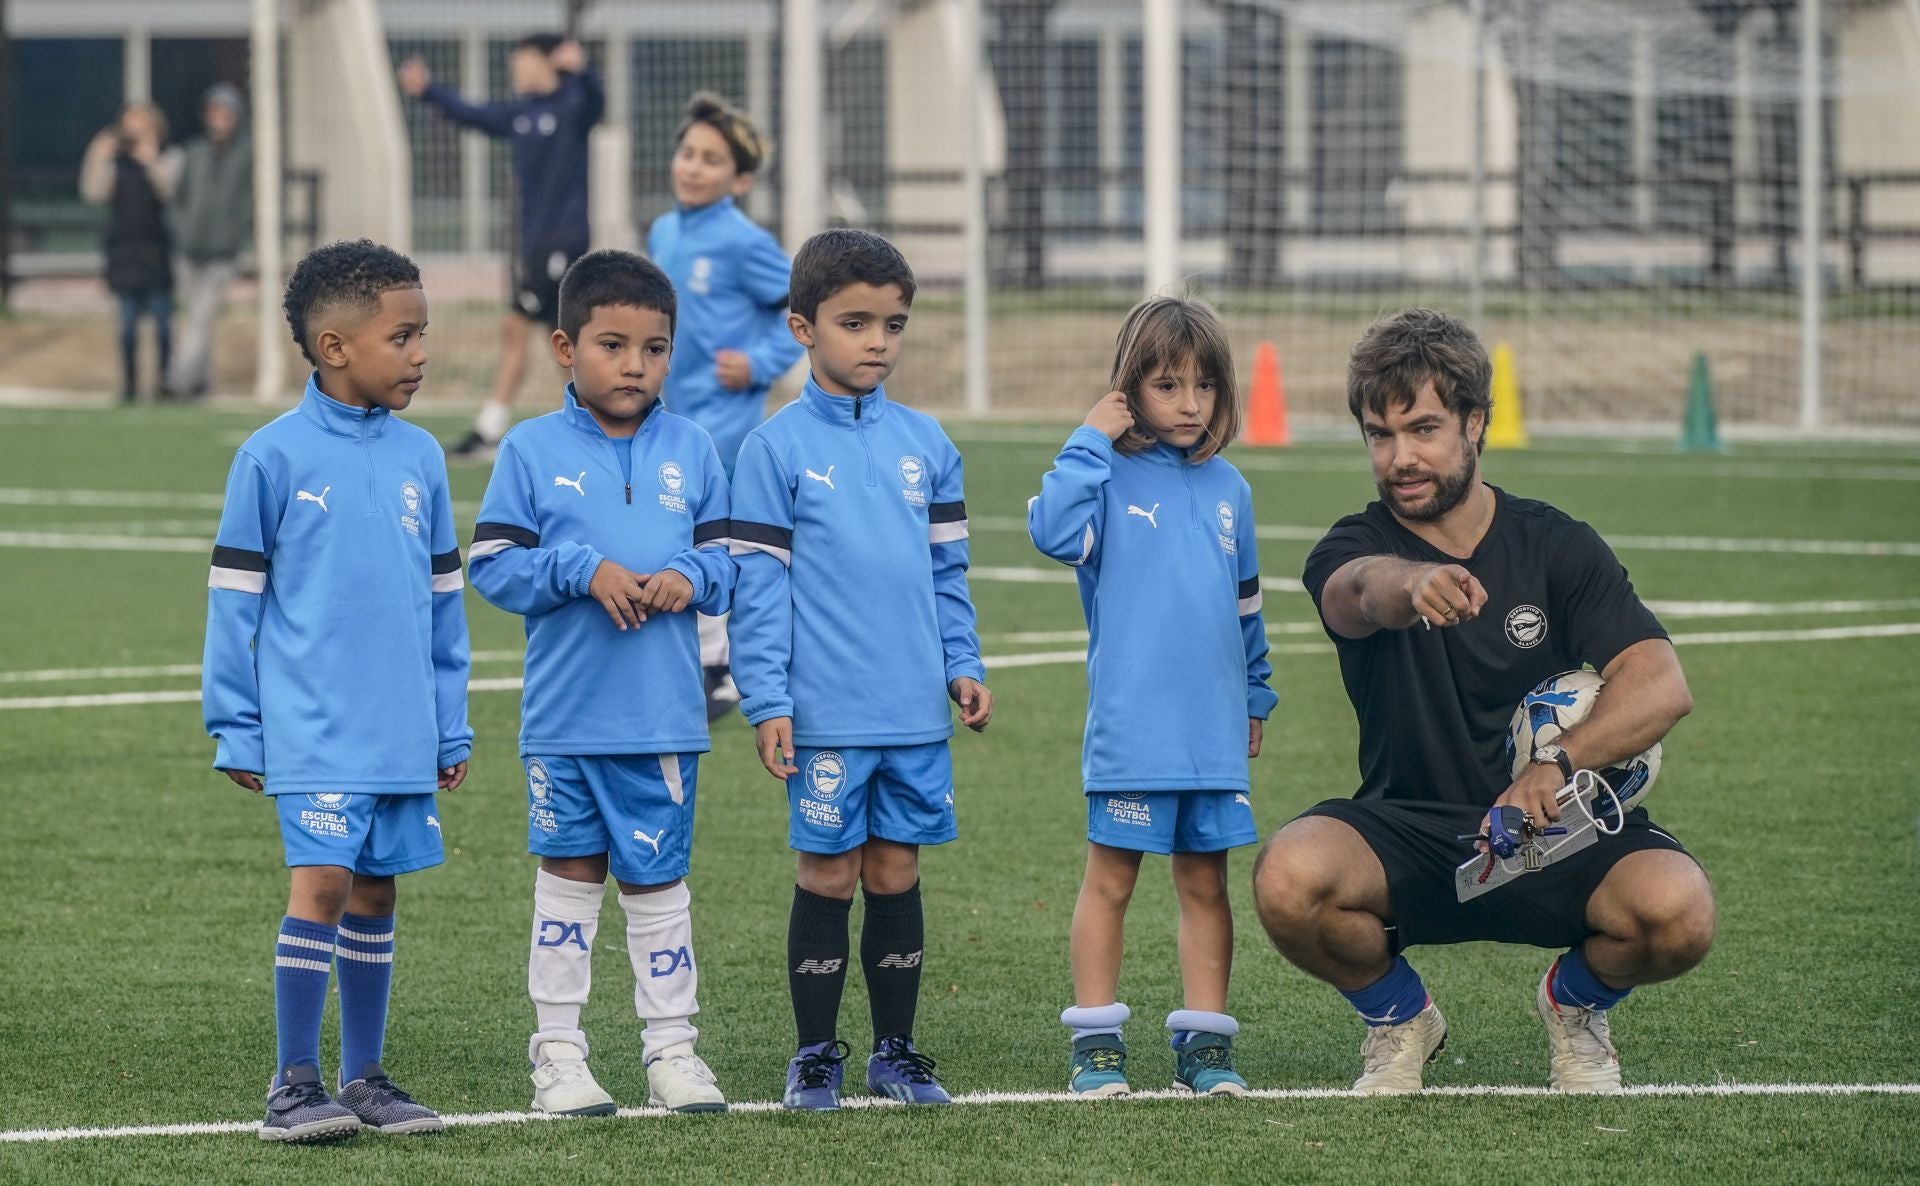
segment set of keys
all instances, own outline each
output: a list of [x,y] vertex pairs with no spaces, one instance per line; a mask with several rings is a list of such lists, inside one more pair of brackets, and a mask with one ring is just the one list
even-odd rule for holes
[[1485,842],[1487,851],[1464,862],[1456,869],[1456,895],[1462,903],[1501,886],[1514,878],[1543,869],[1554,860],[1594,844],[1600,835],[1589,818],[1577,819],[1584,826],[1573,830],[1563,826],[1541,827],[1522,809],[1508,805],[1490,811],[1487,833],[1462,835],[1457,838],[1464,842]]

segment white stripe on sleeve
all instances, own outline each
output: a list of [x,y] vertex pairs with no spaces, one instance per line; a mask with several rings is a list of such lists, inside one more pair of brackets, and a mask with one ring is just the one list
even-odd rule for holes
[[267,574],[263,571],[255,571],[212,566],[209,572],[208,589],[224,589],[256,594],[264,594]]

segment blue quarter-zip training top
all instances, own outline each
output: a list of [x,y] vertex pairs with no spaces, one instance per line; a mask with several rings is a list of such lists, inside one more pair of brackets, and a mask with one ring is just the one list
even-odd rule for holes
[[203,710],[207,731],[218,740],[215,768],[265,773],[266,793],[432,793],[440,770],[467,759],[473,735],[467,720],[468,639],[462,597],[464,587],[443,452],[429,433],[380,409],[356,409],[327,397],[311,377],[300,405],[255,432],[240,448],[231,469],[210,571],[208,620],[203,665]]
[[[680,207],[653,222],[648,235],[648,254],[672,280],[679,302],[671,365],[664,393],[669,409],[694,420],[709,431],[730,474],[744,437],[761,422],[768,389],[804,352],[787,327],[785,314],[789,297],[790,261],[768,231],[751,221],[728,196],[702,208]],[[715,354],[730,349],[746,354],[752,371],[749,387],[736,391],[725,388],[714,375]]]
[[1088,655],[1089,705],[1082,751],[1085,791],[1248,790],[1248,718],[1266,719],[1274,707],[1249,486],[1236,468],[1217,455],[1196,466],[1178,449],[1160,443],[1138,454],[1120,454],[1105,434],[1084,425],[1070,436],[1028,509],[1029,535],[1041,552],[1074,568],[1090,636]]
[[750,723],[791,715],[795,745],[876,747],[924,744],[952,736],[947,685],[958,677],[985,678],[966,579],[969,549],[961,457],[934,417],[891,401],[880,387],[860,398],[829,395],[810,377],[800,396],[748,435],[735,469],[732,550],[740,567],[730,631],[734,676]]
[[[711,440],[700,426],[653,405],[632,438],[609,438],[568,384],[562,409],[518,424],[504,437],[480,511],[468,562],[473,585],[489,603],[525,618],[526,652],[520,745],[522,756],[694,753],[710,748],[694,611],[721,614],[731,602],[735,566],[727,554],[729,509],[726,481]],[[687,577],[694,599],[686,612],[656,614],[622,633],[588,590],[603,557],[641,575],[670,569]]]

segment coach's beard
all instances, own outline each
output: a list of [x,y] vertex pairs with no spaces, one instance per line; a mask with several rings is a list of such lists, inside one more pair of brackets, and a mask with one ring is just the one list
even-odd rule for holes
[[1477,483],[1477,452],[1463,435],[1463,449],[1459,468],[1450,473],[1433,473],[1429,475],[1434,485],[1433,493],[1420,502],[1410,504],[1401,500],[1393,488],[1392,481],[1414,476],[1405,472],[1390,474],[1385,478],[1376,480],[1376,488],[1382,499],[1399,518],[1415,522],[1428,522],[1439,519],[1461,504]]

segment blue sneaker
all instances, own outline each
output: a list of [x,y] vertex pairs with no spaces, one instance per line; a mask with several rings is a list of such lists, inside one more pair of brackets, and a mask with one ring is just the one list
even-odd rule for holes
[[257,1134],[262,1141],[304,1144],[333,1142],[350,1138],[362,1128],[362,1122],[355,1112],[333,1100],[325,1090],[317,1069],[312,1066],[292,1066],[285,1070],[282,1084],[268,1096],[266,1117]]
[[880,1040],[868,1063],[868,1086],[874,1093],[908,1104],[950,1104],[952,1099],[934,1074],[935,1062],[915,1049],[909,1038],[890,1036]]
[[1074,1040],[1070,1066],[1070,1091],[1087,1099],[1127,1095],[1131,1090],[1125,1076],[1126,1046],[1119,1034],[1092,1034]]
[[801,1046],[789,1065],[783,1104],[787,1110],[838,1110],[844,1063],[851,1051],[846,1043],[836,1039],[829,1042]]
[[1233,1067],[1231,1052],[1231,1038],[1225,1035],[1198,1031],[1183,1031],[1175,1033],[1170,1043],[1176,1057],[1174,1086],[1201,1095],[1246,1095],[1248,1088],[1246,1082]]

